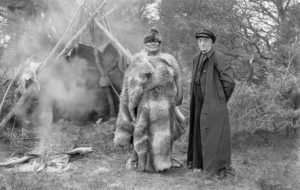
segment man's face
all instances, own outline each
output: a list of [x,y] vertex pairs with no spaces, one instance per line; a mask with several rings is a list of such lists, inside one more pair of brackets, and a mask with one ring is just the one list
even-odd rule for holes
[[145,50],[150,53],[155,53],[159,51],[160,49],[160,43],[158,42],[149,42],[145,44]]
[[211,38],[209,38],[201,37],[197,39],[198,45],[200,50],[205,52],[211,48],[212,47],[212,43],[213,43]]

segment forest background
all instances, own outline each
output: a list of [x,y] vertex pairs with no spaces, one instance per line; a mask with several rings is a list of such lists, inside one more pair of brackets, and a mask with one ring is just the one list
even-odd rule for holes
[[[200,28],[206,28],[212,30],[217,37],[215,48],[224,54],[223,61],[231,64],[234,70],[235,90],[228,104],[230,112],[230,118],[233,135],[245,131],[251,133],[259,131],[268,131],[274,133],[300,125],[293,119],[298,115],[291,105],[290,94],[299,93],[300,67],[300,0],[294,0],[112,0],[107,3],[106,11],[110,12],[107,16],[113,35],[127,48],[133,53],[139,52],[143,47],[143,36],[153,26],[159,29],[163,39],[162,50],[175,56],[182,66],[184,86],[184,99],[181,108],[187,119],[185,126],[187,131],[189,114],[189,92],[191,77],[192,58],[199,51],[194,35],[195,31]],[[0,97],[3,98],[8,82],[12,79],[18,68],[25,60],[36,54],[42,59],[46,58],[64,33],[72,17],[83,0],[0,0],[0,74],[1,92]],[[89,15],[100,1],[93,0],[88,2],[85,10],[77,17],[69,35],[65,39],[65,43],[72,38],[82,25],[86,23]],[[6,100],[0,115],[2,119],[14,103],[14,95],[10,94]],[[88,45],[92,44],[90,34],[86,32],[79,37],[77,41]],[[97,30],[97,43],[102,44],[108,40],[102,32]]]
[[[198,28],[207,28],[213,31],[217,37],[215,47],[224,54],[224,61],[231,63],[235,73],[236,88],[229,104],[231,110],[233,127],[239,130],[245,129],[250,130],[265,128],[272,130],[277,130],[290,124],[287,116],[289,107],[281,104],[287,99],[283,97],[287,83],[294,83],[293,88],[297,90],[299,81],[300,59],[300,2],[296,0],[214,0],[210,1],[198,0],[190,0],[186,1],[178,0],[132,0],[126,1],[110,1],[114,11],[107,17],[113,32],[118,40],[133,53],[139,52],[143,47],[143,36],[148,29],[154,26],[158,28],[163,38],[163,50],[175,56],[182,65],[183,78],[185,89],[185,104],[188,104],[192,57],[197,53],[198,49],[194,34]],[[52,1],[16,0],[10,1],[2,0],[0,4],[0,42],[1,70],[3,75],[15,72],[14,68],[39,50],[39,56],[46,56],[58,41],[66,28],[69,20],[82,0],[74,4],[67,0],[61,1]],[[87,15],[82,14],[77,20],[78,26],[73,28],[73,32],[86,22]],[[91,43],[88,32],[77,40],[87,44]],[[185,105],[185,113],[188,117],[188,105]],[[94,5],[98,1],[89,2]],[[104,40],[99,37],[98,41]]]

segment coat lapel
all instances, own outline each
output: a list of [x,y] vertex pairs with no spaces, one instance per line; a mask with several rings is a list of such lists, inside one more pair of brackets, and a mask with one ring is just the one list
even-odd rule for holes
[[194,81],[197,70],[197,65],[199,61],[201,54],[200,52],[199,54],[197,54],[193,61],[193,66],[192,75],[191,86],[191,90],[193,90],[194,85]]

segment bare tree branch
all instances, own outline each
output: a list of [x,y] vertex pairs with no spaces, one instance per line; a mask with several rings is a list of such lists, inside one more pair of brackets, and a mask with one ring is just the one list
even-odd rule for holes
[[256,49],[258,54],[259,54],[261,58],[268,60],[273,60],[273,59],[264,55],[263,54],[257,44],[253,44],[253,45]]
[[286,4],[284,8],[284,11],[287,11],[288,10],[290,6],[291,0],[287,0]]
[[[251,3],[252,1],[252,3],[257,5],[258,7],[256,8],[261,8],[255,11],[259,12],[261,12],[259,11],[261,10],[264,14],[268,16],[278,23],[280,23],[280,21],[276,15],[273,14],[275,13],[273,13],[267,8],[262,4],[262,1],[250,0]],[[273,1],[269,1],[271,2],[278,8],[275,2]]]

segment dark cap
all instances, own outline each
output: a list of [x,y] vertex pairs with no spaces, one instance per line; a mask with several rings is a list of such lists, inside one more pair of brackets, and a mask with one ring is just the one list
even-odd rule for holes
[[216,37],[212,31],[205,29],[201,29],[197,30],[195,34],[195,38],[197,39],[201,37],[207,38],[211,38],[213,42],[214,43],[216,39]]
[[144,39],[144,43],[153,42],[157,42],[161,43],[162,38],[157,29],[155,28],[151,28],[149,32],[145,35]]

